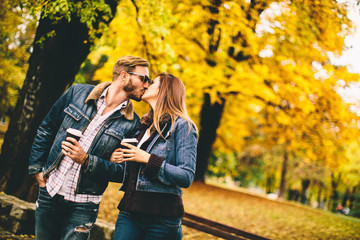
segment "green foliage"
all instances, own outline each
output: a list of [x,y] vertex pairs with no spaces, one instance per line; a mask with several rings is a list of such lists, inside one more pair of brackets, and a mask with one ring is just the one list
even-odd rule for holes
[[[35,35],[36,24],[41,12],[41,18],[47,18],[53,21],[54,24],[64,19],[70,22],[72,17],[79,17],[81,22],[87,25],[90,37],[90,41],[92,41],[107,28],[104,22],[108,22],[112,16],[110,6],[102,0],[94,1],[87,0],[83,1],[73,1],[61,0],[49,1],[43,0],[39,1],[27,0],[10,1],[6,0],[0,2],[0,19],[2,23],[0,27],[0,117],[5,114],[10,115],[16,103],[18,95],[24,80],[28,65],[27,62],[32,50],[31,44]],[[55,30],[51,30],[44,35],[40,37],[37,43],[42,44],[47,38],[51,38],[56,34]]]
[[226,181],[227,178],[231,179],[237,185],[242,187],[246,187],[259,185],[264,179],[264,157],[262,147],[258,145],[253,145],[246,148],[243,152],[239,154],[235,153],[224,153],[219,151],[215,151],[210,157],[209,162],[208,173],[208,177],[213,176],[224,179]]
[[353,216],[359,218],[360,218],[360,192],[357,192],[356,196],[355,194],[355,199],[352,206],[351,207],[350,209],[351,213],[350,211],[351,216]]
[[18,8],[14,2],[7,1],[5,0],[0,2],[0,19],[1,23],[0,28],[0,103],[0,117],[6,115],[10,115],[15,106],[20,89],[24,80],[28,65],[27,66],[27,61],[30,55],[31,50],[30,46],[34,37],[36,20],[31,15],[28,10],[24,9]]
[[75,78],[75,83],[84,84],[91,84],[95,85],[99,83],[99,81],[93,80],[93,77],[96,70],[102,67],[103,67],[104,63],[108,60],[108,57],[106,55],[102,55],[99,60],[98,63],[94,64],[88,59],[86,59],[84,63],[82,65],[78,73]]
[[92,29],[98,15],[102,15],[104,22],[108,21],[112,14],[109,6],[102,0],[94,1],[87,0],[81,1],[56,0],[52,1],[42,1],[42,13],[44,18],[47,17],[53,20],[55,23],[60,20],[64,18],[70,22],[71,18],[75,13],[80,18],[81,22],[86,24],[90,30]]
[[[85,24],[89,30],[89,40],[93,41],[107,29],[107,24],[103,24],[108,22],[113,16],[109,5],[103,0],[98,0],[94,1],[88,0],[79,1],[73,0],[54,0],[52,1],[42,0],[36,4],[31,1],[25,1],[20,5],[24,8],[27,8],[32,14],[37,15],[41,14],[41,18],[48,18],[55,24],[65,19],[66,21],[70,22],[73,17],[77,17],[80,18],[80,22]],[[52,37],[57,33],[53,30],[49,30],[49,32],[39,38],[38,42],[36,43],[41,44],[48,38]]]

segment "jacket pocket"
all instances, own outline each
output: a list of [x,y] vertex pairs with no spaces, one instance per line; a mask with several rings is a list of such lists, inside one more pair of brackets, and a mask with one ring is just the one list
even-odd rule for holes
[[64,112],[68,114],[70,116],[76,121],[78,121],[82,118],[85,117],[86,119],[86,117],[77,107],[72,104],[71,104],[66,108],[65,107]]
[[124,136],[123,132],[121,130],[109,128],[105,130],[96,146],[96,155],[105,157],[105,158],[109,160],[113,151],[117,148],[121,147],[120,143]]
[[75,105],[71,104],[66,108],[64,109],[65,115],[64,119],[61,126],[61,130],[67,131],[65,130],[69,128],[74,128],[80,130],[81,132],[80,126],[86,126],[89,121],[89,118],[79,109],[75,106]]
[[115,138],[116,139],[120,141],[122,140],[124,135],[122,131],[120,130],[116,131],[113,129],[110,128],[106,130],[105,133],[106,134],[110,136]]

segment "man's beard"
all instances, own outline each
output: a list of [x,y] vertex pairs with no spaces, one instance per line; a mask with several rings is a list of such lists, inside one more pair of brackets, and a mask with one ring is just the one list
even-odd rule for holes
[[130,78],[128,83],[124,86],[124,90],[127,94],[130,99],[140,102],[138,101],[142,101],[141,100],[142,95],[138,96],[136,94],[136,88],[133,84],[131,78]]

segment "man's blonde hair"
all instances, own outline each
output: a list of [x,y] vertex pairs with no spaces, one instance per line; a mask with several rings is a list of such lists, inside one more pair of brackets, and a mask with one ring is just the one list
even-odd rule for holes
[[128,56],[124,56],[118,59],[113,69],[113,80],[118,76],[120,75],[122,71],[128,72],[132,72],[136,66],[141,66],[148,67],[150,66],[149,62],[144,59],[140,57],[127,55]]

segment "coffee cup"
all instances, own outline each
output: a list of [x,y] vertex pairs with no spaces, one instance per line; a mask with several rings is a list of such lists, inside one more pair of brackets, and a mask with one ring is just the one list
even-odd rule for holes
[[70,128],[69,127],[66,131],[66,135],[65,140],[67,137],[71,137],[75,139],[77,140],[75,141],[79,141],[79,140],[82,136],[82,132],[76,129]]
[[[125,138],[120,142],[123,143],[127,143],[132,145],[136,147],[138,144],[138,140],[135,138]],[[128,147],[126,147],[123,145],[121,145],[121,148],[128,149]]]

